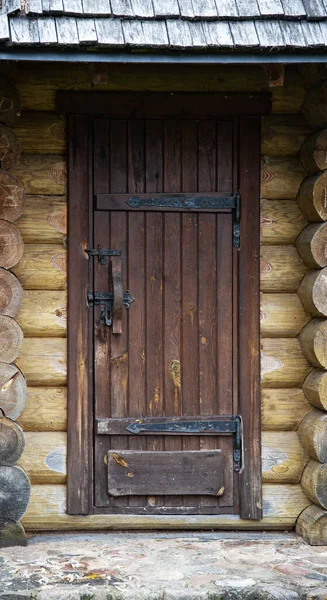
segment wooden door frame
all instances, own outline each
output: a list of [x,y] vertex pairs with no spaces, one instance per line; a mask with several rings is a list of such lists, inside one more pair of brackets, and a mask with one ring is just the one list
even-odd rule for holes
[[[92,134],[92,116],[141,118],[149,115],[173,118],[213,118],[224,115],[239,116],[239,191],[241,195],[241,248],[237,255],[239,266],[238,286],[239,290],[237,311],[239,324],[237,333],[239,348],[243,350],[242,356],[238,355],[237,380],[239,399],[239,412],[242,416],[244,429],[244,470],[239,476],[240,502],[240,517],[244,519],[262,519],[261,485],[260,406],[260,272],[259,268],[260,246],[260,164],[261,115],[271,111],[271,94],[164,93],[76,92],[57,92],[57,112],[67,115],[69,148],[68,155],[68,485],[67,512],[72,515],[93,514],[93,319],[87,303],[87,290],[93,288],[93,262],[84,250],[86,246],[93,247]],[[192,523],[197,518],[193,514]]]

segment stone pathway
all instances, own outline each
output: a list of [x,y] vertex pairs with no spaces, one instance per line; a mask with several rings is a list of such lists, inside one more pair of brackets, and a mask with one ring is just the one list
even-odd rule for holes
[[0,549],[0,600],[212,600],[327,600],[327,547],[311,547],[294,534],[228,533],[115,533],[108,532],[101,534],[47,534],[32,536],[27,547]]

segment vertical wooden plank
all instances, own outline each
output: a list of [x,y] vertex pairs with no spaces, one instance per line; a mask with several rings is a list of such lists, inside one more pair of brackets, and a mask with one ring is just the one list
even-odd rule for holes
[[233,121],[217,121],[217,191],[227,193],[232,193],[233,191]]
[[[127,414],[128,400],[127,394],[128,390],[128,318],[127,311],[123,310],[122,334],[116,335],[111,335],[110,361],[111,417],[120,417]],[[123,120],[111,120],[110,145],[110,169],[111,193],[126,193],[128,184],[127,167],[128,162],[127,121]],[[113,212],[111,213],[110,234],[110,248],[122,250],[122,273],[123,289],[127,289],[127,217],[126,212]],[[114,436],[111,440],[111,446],[118,450],[128,448],[127,436]],[[110,504],[115,507],[124,507],[127,503],[126,498],[110,498]]]
[[[128,366],[129,370],[128,385],[128,414],[133,417],[139,418],[146,415],[146,378],[145,367],[146,355],[145,322],[146,317],[145,304],[145,214],[141,213],[128,213],[128,288],[136,300],[131,307],[128,316]],[[145,192],[145,125],[143,120],[131,120],[128,124],[128,189],[129,193]],[[128,438],[128,448],[136,450],[146,450],[148,441],[144,436],[136,436]],[[128,499],[129,506],[145,506],[145,498],[140,496],[133,496]]]
[[89,361],[90,342],[88,332],[89,311],[86,300],[89,283],[89,262],[84,251],[84,245],[89,236],[89,149],[91,141],[90,121],[88,117],[71,115],[68,119],[69,157],[68,220],[68,399],[68,426],[70,434],[68,438],[68,490],[67,509],[69,514],[88,514],[92,501],[90,497],[89,478],[91,468],[89,442],[92,419],[91,414],[89,379],[91,372]]
[[94,194],[107,193],[110,188],[110,148],[109,144],[110,134],[110,119],[95,119],[93,124],[94,138],[94,153],[93,166],[94,188]]
[[240,518],[255,519],[262,519],[261,481],[260,420],[259,350],[259,266],[260,244],[259,206],[260,188],[259,178],[260,172],[260,117],[254,116],[240,117],[239,165],[240,189],[242,206],[241,215],[241,246],[239,257],[239,346],[241,360],[239,362],[239,394],[240,412],[243,418],[244,432],[244,469],[240,477]]
[[[180,289],[181,232],[180,227],[180,215],[175,215],[164,214],[164,309],[163,321],[164,351],[165,413],[168,416],[182,415],[182,379],[183,364],[180,347],[181,337],[181,331],[180,318],[181,314]],[[164,191],[168,193],[173,192],[181,192],[182,180],[182,140],[183,124],[179,121],[165,121],[164,128]],[[170,436],[165,438],[164,443],[165,450],[182,450],[182,436]],[[166,496],[165,504],[169,506],[183,506],[183,500],[181,496]]]

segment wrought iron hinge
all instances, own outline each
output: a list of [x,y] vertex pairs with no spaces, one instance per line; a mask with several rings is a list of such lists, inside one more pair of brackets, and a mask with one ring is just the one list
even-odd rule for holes
[[238,193],[234,194],[234,198],[235,204],[233,208],[233,247],[238,248],[240,247],[240,224],[241,200],[240,195],[241,194]]
[[186,434],[231,434],[233,438],[233,467],[235,472],[240,472],[242,465],[242,423],[241,416],[226,417],[221,419],[185,420],[177,420],[170,422],[152,422],[154,423],[143,422],[142,419],[138,419],[126,427],[126,430],[134,434],[139,434],[152,432],[158,434],[177,434],[181,435]]
[[[100,319],[100,323],[105,324],[108,326],[112,326],[112,317],[114,296],[112,293],[98,292],[88,291],[88,303],[89,307],[96,305],[101,305]],[[130,305],[135,299],[127,289],[123,296],[123,304],[127,310]]]
[[97,256],[99,261],[103,266],[107,266],[107,257],[110,256],[121,256],[123,251],[119,250],[115,250],[103,248],[102,248],[99,244],[97,249],[88,249],[88,248],[85,250],[89,256]]

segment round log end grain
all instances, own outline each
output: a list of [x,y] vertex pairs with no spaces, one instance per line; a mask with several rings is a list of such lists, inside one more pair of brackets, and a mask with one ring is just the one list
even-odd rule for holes
[[19,161],[21,153],[21,145],[16,135],[13,130],[9,128],[4,125],[0,124],[0,163],[2,169],[9,169],[15,166]]
[[327,129],[315,133],[306,139],[301,147],[299,155],[300,161],[305,170],[313,174],[327,169]]
[[24,251],[24,243],[20,233],[14,225],[4,220],[0,220],[0,267],[7,269],[9,269],[17,264],[22,258]]
[[27,397],[27,386],[26,381],[23,375],[16,365],[3,363],[0,362],[0,407],[8,418],[15,420],[19,417],[25,408]]
[[13,521],[0,518],[0,548],[6,547],[21,546],[27,546],[28,542],[23,526],[20,522],[17,523]]
[[311,545],[315,546],[326,545],[327,543],[327,512],[314,504],[312,504],[302,511],[297,520],[296,527],[296,533],[301,536]]
[[327,171],[326,171],[318,175],[305,178],[300,187],[297,199],[299,206],[306,217],[310,222],[325,221],[327,220],[327,204],[326,200],[327,192]]
[[307,497],[315,504],[327,510],[327,464],[322,464],[314,460],[310,460],[304,470],[301,481],[302,488]]
[[23,333],[20,327],[16,321],[12,318],[7,316],[0,315],[0,361],[6,363],[11,363],[18,357],[23,339]]
[[0,80],[0,123],[12,127],[16,121],[20,113],[20,99],[19,94],[16,88],[5,78],[1,77]]
[[0,417],[0,465],[4,465],[13,466],[18,461],[22,454],[25,446],[24,434],[20,426],[12,420],[5,417]]
[[327,222],[325,223],[320,223],[310,224],[302,230],[296,241],[296,246],[299,253],[304,262],[311,268],[322,268],[327,266]]
[[312,365],[318,368],[327,368],[327,320],[315,318],[310,321],[304,328],[301,333],[299,338],[303,354]]
[[315,407],[322,410],[327,411],[327,371],[322,370],[318,369],[313,369],[306,378],[303,385],[303,391],[307,400]]
[[17,313],[21,305],[23,296],[23,289],[17,277],[12,273],[0,267],[0,315],[4,315],[14,317]]
[[327,460],[327,414],[317,409],[312,409],[303,419],[298,430],[298,434],[302,445],[307,451],[310,457],[321,463],[325,463]]
[[0,171],[0,218],[12,222],[19,218],[22,214],[25,201],[25,194],[23,185],[16,176],[2,169]]
[[27,508],[30,496],[30,482],[28,477],[24,470],[17,466],[0,466],[0,488],[1,492],[0,497],[0,514],[2,519],[9,519],[13,521],[19,521],[23,516]]
[[299,287],[298,294],[305,309],[314,316],[319,317],[327,316],[327,267],[320,270],[311,270],[305,275]]

